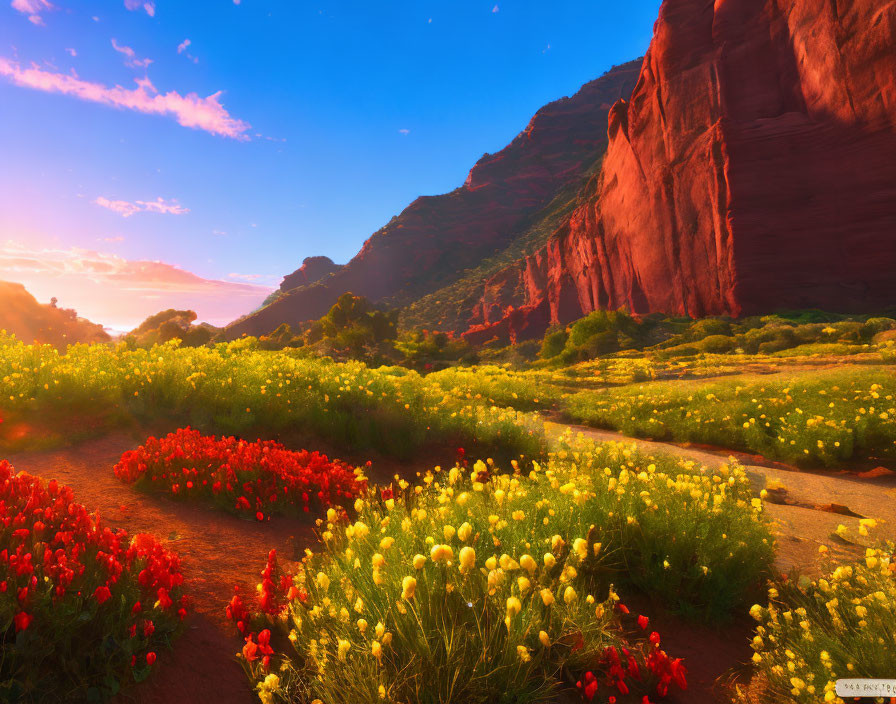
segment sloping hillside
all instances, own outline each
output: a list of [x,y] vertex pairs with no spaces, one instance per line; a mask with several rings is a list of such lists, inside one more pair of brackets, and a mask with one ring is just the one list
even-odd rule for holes
[[100,325],[78,317],[74,310],[60,308],[53,304],[41,304],[19,283],[0,281],[0,329],[12,334],[25,343],[44,343],[53,345],[64,350],[67,345],[85,342],[104,342],[111,339]]

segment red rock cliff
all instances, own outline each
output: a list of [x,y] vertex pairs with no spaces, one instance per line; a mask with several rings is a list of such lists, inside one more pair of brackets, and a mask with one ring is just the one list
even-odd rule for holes
[[498,154],[484,156],[471,170],[465,184],[449,194],[421,197],[365,242],[358,255],[325,279],[302,286],[301,276],[290,275],[285,283],[290,289],[275,302],[228,327],[228,336],[266,333],[284,322],[292,324],[322,317],[342,293],[350,291],[376,302],[404,303],[436,289],[455,278],[458,273],[502,249],[520,233],[521,228],[565,186],[583,176],[606,147],[605,123],[609,109],[621,97],[630,95],[638,75],[639,62],[630,62],[583,86],[574,96],[550,103],[537,112],[526,129]]
[[[542,251],[495,276],[487,295],[501,300],[501,290],[525,290],[525,304],[496,318],[482,320],[467,336],[476,341],[496,336],[522,339],[539,335],[550,322],[567,322],[595,309],[627,306],[635,313],[662,312],[691,315],[760,313],[782,308],[809,307],[861,312],[896,305],[896,1],[868,0],[665,0],[631,100],[617,102],[608,118],[609,145],[599,180],[589,185],[585,201]],[[497,308],[484,302],[485,315]]]

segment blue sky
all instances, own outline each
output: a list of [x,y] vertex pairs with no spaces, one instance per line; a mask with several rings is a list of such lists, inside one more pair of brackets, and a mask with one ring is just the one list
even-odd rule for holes
[[[397,2],[363,2],[123,0],[0,0],[0,244],[0,278],[21,278],[42,299],[58,288],[84,314],[118,326],[169,299],[142,295],[134,313],[103,311],[101,297],[71,282],[86,271],[92,283],[109,288],[101,273],[110,266],[134,273],[125,263],[148,261],[174,265],[209,280],[273,286],[308,255],[326,254],[339,263],[349,260],[368,236],[420,194],[443,193],[460,185],[477,157],[504,147],[542,104],[570,93],[611,66],[644,54],[660,1],[501,2],[472,0]],[[201,317],[219,322],[252,308],[262,289],[218,286],[212,297],[232,299],[229,309],[199,310]],[[56,263],[49,269],[22,263],[43,256]],[[69,267],[66,256],[90,261]]]

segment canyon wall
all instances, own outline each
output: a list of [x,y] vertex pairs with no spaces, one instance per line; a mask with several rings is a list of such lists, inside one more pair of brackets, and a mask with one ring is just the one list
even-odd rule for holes
[[566,323],[595,309],[627,307],[634,313],[660,312],[689,315],[766,313],[777,309],[814,307],[850,312],[871,311],[896,305],[896,2],[874,0],[665,0],[631,100],[619,100],[607,115],[608,148],[599,178],[588,185],[576,210],[542,250],[495,275],[486,286],[467,337],[476,343],[496,337],[518,340],[539,336],[550,323]]

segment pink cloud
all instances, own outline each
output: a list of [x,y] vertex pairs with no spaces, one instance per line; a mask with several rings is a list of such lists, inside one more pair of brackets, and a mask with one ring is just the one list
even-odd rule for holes
[[186,57],[194,63],[198,63],[198,58],[192,55],[187,49],[191,44],[191,40],[187,38],[177,46],[177,54],[182,54],[186,52]]
[[38,300],[47,301],[54,296],[59,298],[60,305],[74,308],[84,317],[120,330],[131,329],[148,316],[166,308],[193,309],[198,313],[199,319],[218,325],[224,325],[258,306],[274,288],[248,283],[207,279],[166,262],[130,260],[111,254],[74,248],[64,249],[37,249],[13,242],[0,243],[0,279],[22,283]]
[[112,200],[101,196],[94,200],[95,204],[113,211],[126,218],[140,212],[147,212],[178,215],[189,213],[189,209],[178,204],[176,200],[168,202],[159,197],[154,201],[144,201],[138,200],[133,202],[121,200]]
[[124,0],[124,6],[131,11],[135,11],[144,10],[150,17],[154,17],[155,13],[155,2],[152,0],[142,1],[144,0]]
[[126,57],[125,64],[130,67],[137,68],[145,68],[152,63],[152,59],[146,58],[140,59],[136,57],[136,53],[131,47],[123,45],[119,45],[116,39],[112,38],[111,43],[115,51],[122,54]]
[[83,80],[77,77],[46,70],[34,65],[29,68],[24,68],[16,62],[0,57],[0,75],[17,85],[47,92],[68,95],[92,102],[143,113],[173,117],[182,126],[203,130],[213,134],[243,140],[249,139],[245,132],[251,128],[249,124],[231,116],[218,100],[223,92],[219,91],[201,99],[196,93],[181,95],[175,91],[161,94],[148,78],[136,79],[137,88],[127,89],[118,85],[111,87],[101,84]]
[[47,0],[12,0],[11,7],[21,13],[28,15],[29,21],[36,25],[44,25],[41,12],[50,11],[56,9],[54,5]]

